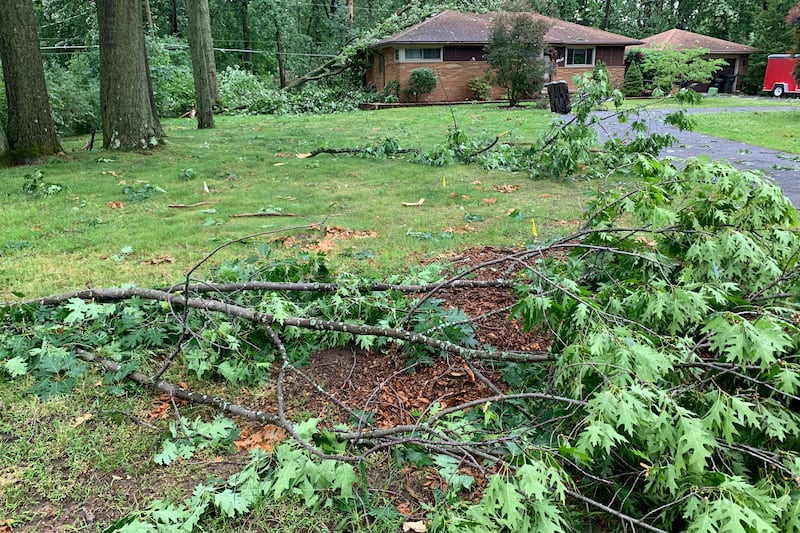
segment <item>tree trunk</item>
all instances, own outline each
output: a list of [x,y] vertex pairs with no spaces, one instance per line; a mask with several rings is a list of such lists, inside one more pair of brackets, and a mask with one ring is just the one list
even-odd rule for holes
[[171,35],[178,35],[179,31],[178,22],[178,5],[177,7],[178,0],[171,0],[170,21],[170,31]]
[[601,23],[600,29],[604,30],[608,30],[609,25],[610,21],[610,16],[612,0],[605,0],[602,22]]
[[282,89],[286,87],[286,76],[284,60],[284,51],[281,36],[280,28],[276,29],[276,57],[278,66],[279,74],[279,80],[280,88]]
[[[196,115],[199,129],[214,128],[213,106],[214,100],[212,95],[210,70],[209,65],[208,51],[213,49],[211,34],[208,0],[188,0],[187,4],[188,12],[188,29],[189,45],[192,61],[195,95]],[[213,64],[213,55],[211,60]]]
[[144,6],[146,19],[147,23],[148,33],[152,39],[155,37],[150,0],[144,0]]
[[104,148],[125,150],[148,149],[161,144],[164,136],[156,110],[146,53],[142,17],[142,8],[140,0],[97,0],[100,53],[100,101]]
[[14,1],[0,1],[0,55],[5,83],[8,112],[7,137],[7,158],[14,162],[23,162],[29,159],[60,152],[61,148],[54,128],[39,46],[39,42],[32,0],[16,0]]
[[327,61],[304,75],[294,79],[286,85],[285,89],[289,90],[301,87],[306,83],[311,81],[315,81],[339,74],[348,68],[348,65],[339,63],[340,58],[338,57],[327,60]]
[[0,123],[0,162],[5,161],[9,148],[8,142],[3,125]]
[[246,50],[242,55],[242,60],[248,63],[252,63],[252,52],[250,52],[252,44],[251,41],[251,35],[249,21],[249,0],[241,0],[241,16],[243,49]]

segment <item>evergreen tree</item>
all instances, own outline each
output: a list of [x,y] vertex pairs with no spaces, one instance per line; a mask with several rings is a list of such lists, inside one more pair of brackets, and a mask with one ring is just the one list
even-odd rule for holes
[[637,62],[632,62],[626,71],[622,90],[624,95],[627,97],[638,97],[644,95],[644,85],[642,72]]

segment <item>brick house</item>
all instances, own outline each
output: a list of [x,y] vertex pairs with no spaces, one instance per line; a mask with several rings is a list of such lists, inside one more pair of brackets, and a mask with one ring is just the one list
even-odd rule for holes
[[[433,93],[421,97],[420,102],[458,101],[471,99],[467,84],[470,79],[483,77],[489,69],[485,50],[488,43],[490,24],[496,13],[479,14],[444,11],[371,46],[369,50],[371,65],[367,73],[367,83],[373,84],[381,92],[389,82],[397,81],[404,90],[412,70],[423,67],[433,68],[437,74],[438,83]],[[639,40],[533,13],[526,13],[531,17],[545,22],[550,27],[544,39],[550,49],[550,56],[555,64],[553,80],[567,80],[570,90],[574,90],[573,76],[592,70],[596,62],[604,62],[608,68],[610,78],[615,86],[621,86],[624,79],[624,61],[625,47],[643,44]],[[504,96],[504,89],[495,86],[493,97],[500,98]]]
[[[646,53],[646,49],[705,49],[709,52],[702,57],[724,59],[728,64],[714,75],[717,85],[721,92],[736,92],[736,81],[747,73],[750,54],[761,51],[752,47],[679,29],[673,29],[642,39],[644,43],[640,48]],[[697,92],[706,92],[712,84],[698,84],[693,87]]]

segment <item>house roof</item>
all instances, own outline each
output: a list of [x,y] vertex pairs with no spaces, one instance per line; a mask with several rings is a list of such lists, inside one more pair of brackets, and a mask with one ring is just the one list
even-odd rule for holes
[[[433,44],[437,45],[462,44],[485,45],[489,40],[489,29],[491,21],[499,13],[488,13],[482,14],[457,12],[448,10],[437,14],[386,39],[376,42],[370,48],[378,48],[390,45],[420,45]],[[629,46],[640,45],[643,41],[533,13],[525,13],[533,19],[545,21],[549,29],[543,39],[550,45],[608,45]]]
[[748,54],[761,51],[752,47],[679,29],[672,29],[643,39],[645,43],[642,48],[662,49],[666,48],[685,49],[696,49],[701,48],[709,50],[709,53],[718,54]]

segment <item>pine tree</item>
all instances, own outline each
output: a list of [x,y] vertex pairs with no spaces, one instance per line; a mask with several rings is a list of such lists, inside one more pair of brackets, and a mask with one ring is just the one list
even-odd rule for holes
[[632,62],[626,71],[623,87],[623,94],[627,97],[638,97],[644,95],[644,86],[642,73],[638,63]]

